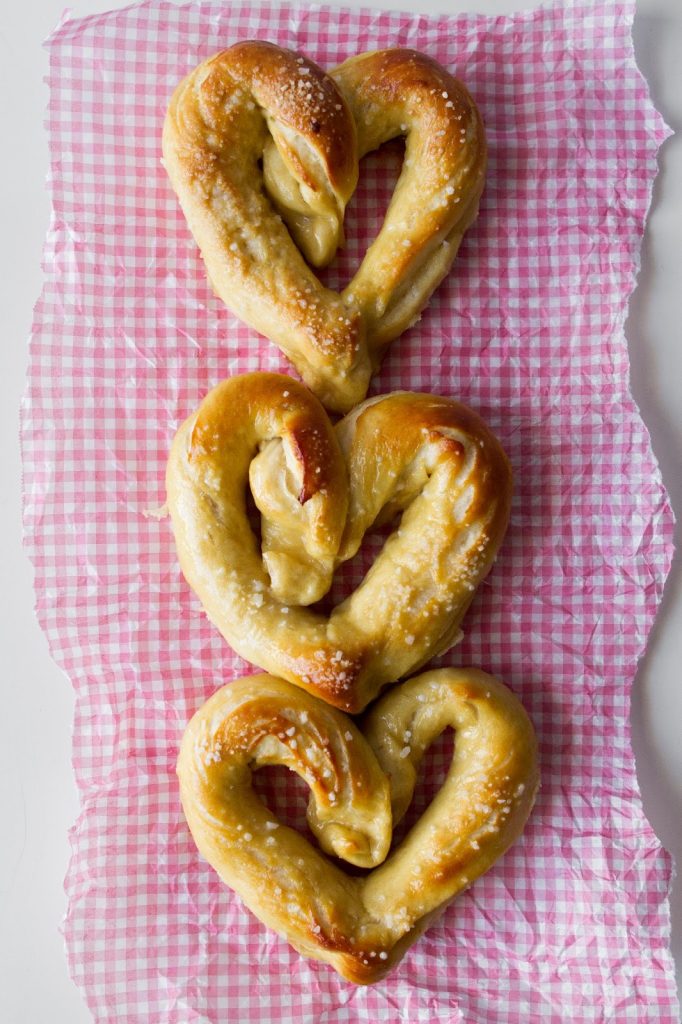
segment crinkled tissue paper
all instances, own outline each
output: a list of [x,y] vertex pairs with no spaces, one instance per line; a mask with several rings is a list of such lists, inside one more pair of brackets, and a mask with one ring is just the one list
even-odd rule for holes
[[[82,807],[72,832],[64,934],[70,972],[99,1024],[215,1024],[226,1021],[482,1023],[678,1022],[668,904],[672,865],[642,811],[629,732],[630,690],[671,562],[673,519],[646,430],[631,396],[624,324],[661,145],[669,133],[635,64],[631,34],[634,2],[573,0],[506,17],[471,15],[428,16],[312,5],[149,0],[119,11],[60,22],[48,40],[51,216],[44,254],[44,288],[35,310],[22,419],[25,536],[35,571],[37,613],[54,657],[76,689],[73,762]],[[179,739],[191,714],[220,684],[254,670],[232,654],[181,577],[168,520],[144,514],[163,505],[165,464],[173,433],[209,389],[225,377],[256,369],[292,371],[276,347],[236,320],[212,293],[197,250],[160,162],[160,135],[167,102],[178,80],[204,58],[238,40],[255,36],[300,50],[328,69],[359,50],[405,45],[430,53],[467,84],[485,117],[490,164],[479,216],[421,320],[392,345],[370,393],[409,389],[455,396],[480,412],[502,440],[514,467],[515,494],[509,531],[496,564],[465,619],[465,639],[437,663],[478,666],[499,676],[520,696],[539,733],[542,788],[525,833],[505,857],[454,902],[385,981],[354,988],[325,965],[304,959],[251,915],[200,858],[182,817],[175,768]],[[341,287],[378,229],[399,168],[400,152],[390,148],[365,159],[346,221],[347,245],[324,279]],[[295,820],[306,793],[275,771],[270,797]],[[420,799],[428,802],[445,753],[436,748]]]

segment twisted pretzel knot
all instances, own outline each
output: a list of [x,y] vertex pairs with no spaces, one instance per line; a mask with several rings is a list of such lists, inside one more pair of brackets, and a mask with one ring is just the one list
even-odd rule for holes
[[[292,685],[265,674],[235,681],[216,692],[191,720],[183,739],[178,762],[183,808],[198,848],[226,884],[237,891],[249,908],[304,955],[330,963],[343,977],[360,984],[379,980],[397,963],[434,917],[452,898],[491,866],[521,833],[537,789],[536,747],[532,727],[519,702],[502,683],[480,671],[446,669],[428,672],[393,689],[375,705],[359,729],[347,716]],[[251,770],[270,764],[287,765],[311,786],[308,821],[322,849],[353,864],[375,869],[365,877],[352,877],[320,854],[305,838],[278,821],[251,788]],[[439,793],[399,847],[386,859],[393,828],[411,801],[419,762],[427,748],[448,725],[456,730],[452,767]]]
[[[361,711],[383,686],[411,673],[458,640],[460,624],[477,587],[491,567],[508,522],[512,473],[498,441],[475,413],[455,401],[424,394],[397,393],[367,400],[333,428],[322,406],[304,386],[283,375],[256,373],[227,380],[212,390],[175,436],[167,468],[167,496],[181,567],[212,621],[240,656],[350,712]],[[335,567],[358,552],[365,530],[382,521],[391,521],[398,513],[403,515],[361,585],[328,616],[309,607],[328,590]],[[260,546],[247,517],[246,494],[249,484],[262,518]]]
[[[165,166],[202,255],[215,292],[233,312],[280,347],[327,408],[345,413],[363,399],[387,345],[415,320],[452,264],[463,234],[476,216],[484,178],[486,151],[483,126],[475,104],[463,85],[427,56],[410,50],[386,50],[353,57],[327,75],[309,60],[263,41],[242,42],[202,63],[180,83],[172,97],[164,125],[163,148]],[[323,286],[311,268],[329,263],[342,239],[344,210],[357,184],[359,158],[398,135],[406,137],[406,159],[383,225],[350,284],[341,295]]]

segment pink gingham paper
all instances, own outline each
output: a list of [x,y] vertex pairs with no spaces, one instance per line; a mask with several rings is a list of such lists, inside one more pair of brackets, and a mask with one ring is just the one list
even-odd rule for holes
[[[510,17],[426,16],[291,4],[197,2],[184,6],[153,0],[113,13],[61,22],[48,41],[51,221],[44,254],[45,285],[36,308],[22,421],[26,542],[35,567],[37,612],[55,657],[77,690],[73,762],[83,808],[72,830],[64,932],[69,968],[98,1023],[120,1024],[218,1024],[226,1021],[493,1024],[678,1021],[667,903],[672,867],[642,812],[629,733],[630,688],[657,606],[672,555],[672,517],[646,433],[629,391],[624,325],[659,149],[668,132],[635,65],[631,37],[633,3],[573,1]],[[371,392],[407,388],[457,396],[481,412],[500,435],[515,468],[516,488],[511,527],[499,559],[465,620],[465,640],[440,662],[480,666],[501,676],[523,700],[539,733],[543,787],[523,839],[432,926],[388,979],[371,988],[354,988],[323,965],[303,959],[248,913],[199,857],[182,818],[174,769],[179,740],[188,718],[218,685],[252,669],[237,658],[206,619],[179,571],[168,521],[144,514],[164,504],[164,466],[173,432],[210,387],[226,376],[254,369],[288,369],[276,348],[237,321],[215,297],[160,163],[160,133],[167,100],[180,77],[213,51],[252,36],[301,50],[328,68],[358,50],[405,44],[427,51],[463,78],[479,103],[487,126],[491,162],[479,219],[466,236],[453,270],[418,324],[393,345]],[[325,278],[334,285],[346,280],[382,217],[400,160],[391,149],[383,158],[369,157],[347,219],[348,247]],[[301,788],[276,772],[259,784],[288,820],[300,820]],[[417,807],[424,807],[442,770],[447,748],[437,747]],[[351,586],[356,565],[337,586]]]

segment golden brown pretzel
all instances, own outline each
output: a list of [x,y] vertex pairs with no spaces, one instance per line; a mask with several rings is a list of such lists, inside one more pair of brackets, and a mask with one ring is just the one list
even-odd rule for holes
[[[346,979],[361,984],[377,981],[393,967],[445,905],[492,865],[521,833],[532,806],[538,782],[535,739],[532,727],[519,702],[501,682],[478,670],[444,669],[426,673],[394,688],[375,705],[360,729],[339,711],[283,681],[264,674],[238,680],[220,689],[195,715],[184,733],[178,763],[183,809],[199,850],[221,877],[262,921],[285,937],[301,954],[330,963]],[[358,865],[375,869],[365,877],[350,877],[295,831],[280,823],[250,787],[253,769],[280,763],[301,775],[312,789],[307,819],[323,850]],[[393,828],[410,803],[419,763],[428,746],[449,726],[456,730],[453,761],[441,790],[401,844],[384,862]]]
[[[284,375],[257,373],[227,380],[211,391],[175,436],[167,468],[167,497],[182,571],[215,625],[240,656],[352,713],[363,709],[385,684],[406,676],[457,642],[462,620],[477,587],[491,567],[507,525],[511,494],[511,470],[499,443],[478,415],[455,401],[426,394],[397,393],[367,400],[333,428],[320,404],[304,386]],[[321,598],[329,588],[334,568],[357,553],[365,532],[377,523],[390,521],[400,512],[403,516],[360,586],[327,616],[308,606]],[[261,514],[261,546],[252,530],[247,516],[246,493],[249,485]]]
[[[179,84],[171,99],[163,130],[164,162],[217,294],[239,317],[278,344],[327,407],[345,413],[363,398],[386,345],[414,321],[451,265],[463,234],[476,215],[484,177],[486,150],[481,118],[466,88],[430,58],[411,50],[388,50],[354,57],[328,75],[306,58],[263,41],[242,42],[204,61]],[[357,183],[357,157],[402,134],[406,139],[406,160],[383,226],[342,296],[322,285],[306,261],[318,266],[330,261],[342,236],[344,209]]]

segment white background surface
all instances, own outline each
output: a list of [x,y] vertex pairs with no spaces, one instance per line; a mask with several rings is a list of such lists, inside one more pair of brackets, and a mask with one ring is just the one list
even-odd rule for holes
[[[18,407],[23,386],[32,309],[41,288],[40,254],[50,212],[44,183],[49,161],[43,121],[47,98],[47,55],[41,44],[61,16],[65,0],[4,0],[0,17],[0,92],[3,157],[0,163],[0,292],[3,328],[0,350],[0,412],[3,442],[0,446],[0,524],[5,541],[0,547],[0,885],[0,1024],[89,1024],[91,1017],[67,975],[59,927],[66,906],[62,885],[69,854],[67,832],[78,812],[70,759],[73,700],[70,684],[49,658],[46,643],[33,617],[32,571],[21,548]],[[682,521],[682,137],[664,144],[642,256],[642,267],[627,326],[632,368],[632,389],[648,427],[677,518]],[[682,861],[682,569],[678,556],[633,694],[633,738],[646,812],[665,846]],[[659,110],[673,130],[682,132],[682,0],[639,0],[634,32],[637,58]],[[488,13],[510,13],[524,6],[537,6],[536,0],[374,0],[369,5],[429,13],[476,10]],[[682,878],[672,892],[673,950],[682,980]],[[124,6],[120,0],[76,0],[71,11],[77,17]]]

